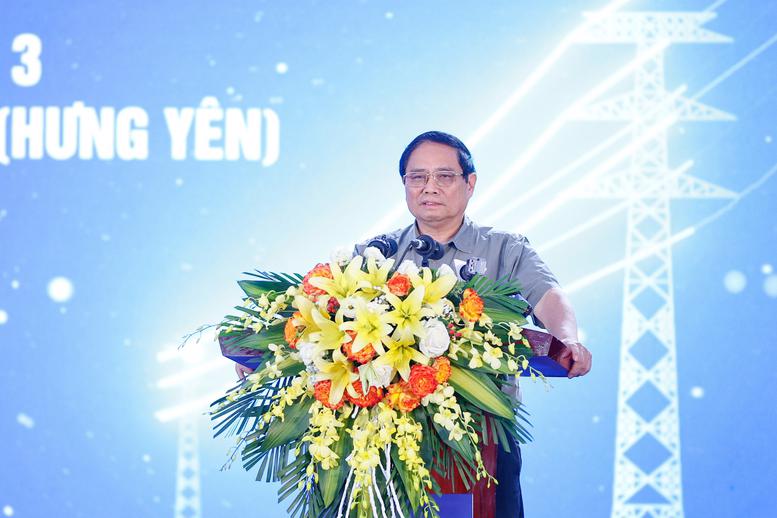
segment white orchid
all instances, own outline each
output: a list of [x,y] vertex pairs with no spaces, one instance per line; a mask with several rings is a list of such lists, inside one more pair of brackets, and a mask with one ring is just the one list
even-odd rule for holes
[[486,363],[493,369],[501,369],[501,362],[500,358],[504,357],[500,347],[493,347],[486,342],[483,345],[484,351],[482,355],[482,360]]

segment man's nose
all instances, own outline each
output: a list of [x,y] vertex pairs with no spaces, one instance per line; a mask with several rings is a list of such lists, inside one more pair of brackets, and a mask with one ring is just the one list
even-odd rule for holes
[[422,191],[424,193],[438,193],[439,191],[438,186],[436,181],[429,177],[427,177],[427,180]]

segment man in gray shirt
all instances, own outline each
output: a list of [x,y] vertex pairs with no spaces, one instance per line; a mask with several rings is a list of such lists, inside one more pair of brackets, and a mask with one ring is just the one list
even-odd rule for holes
[[[591,353],[579,342],[575,315],[572,306],[552,273],[539,257],[525,237],[477,225],[464,215],[466,206],[474,191],[477,177],[470,152],[460,139],[448,134],[435,131],[421,134],[408,145],[400,158],[399,172],[404,184],[408,208],[416,221],[407,227],[388,234],[398,241],[398,257],[403,254],[411,240],[422,234],[432,237],[443,246],[444,254],[441,259],[430,261],[429,266],[435,268],[448,263],[457,273],[468,261],[474,261],[485,276],[494,279],[508,277],[520,284],[522,293],[533,309],[533,314],[551,334],[563,342],[567,347],[562,354],[562,361],[571,361],[570,378],[586,374],[591,369]],[[521,455],[518,445],[511,441],[509,454],[499,449],[497,461],[496,518],[522,518],[524,514],[520,486]],[[405,257],[421,264],[421,257],[412,251]],[[242,377],[251,370],[236,364],[237,373]],[[355,247],[356,253],[363,253],[366,242]]]
[[[387,234],[398,242],[398,257],[404,253],[412,240],[422,234],[432,237],[443,246],[444,254],[441,259],[429,261],[430,268],[438,268],[443,264],[450,265],[458,274],[462,266],[476,264],[481,273],[492,279],[508,278],[518,281],[523,296],[533,309],[533,314],[548,331],[567,346],[561,357],[571,360],[570,378],[586,374],[591,368],[591,354],[578,340],[576,317],[572,307],[553,274],[530,245],[527,237],[476,225],[465,214],[466,206],[474,191],[477,177],[470,152],[461,140],[449,134],[434,131],[421,134],[408,145],[400,158],[399,172],[405,187],[407,206],[416,221],[411,225]],[[522,518],[524,514],[519,480],[521,465],[520,448],[511,440],[511,454],[500,449],[497,460],[496,517]],[[420,265],[422,258],[413,251],[405,256]],[[362,253],[366,247],[366,242],[355,246],[355,252]]]

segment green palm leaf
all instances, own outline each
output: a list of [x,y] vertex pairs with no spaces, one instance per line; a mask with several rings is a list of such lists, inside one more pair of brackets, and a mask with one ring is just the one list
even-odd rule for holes
[[333,446],[332,450],[339,456],[340,460],[337,467],[327,470],[320,469],[319,474],[319,485],[323,500],[324,506],[327,507],[333,503],[338,495],[345,480],[349,467],[345,459],[348,453],[352,448],[350,435],[345,430],[344,426],[340,432],[340,438]]
[[245,274],[257,278],[257,280],[241,280],[237,282],[248,297],[256,297],[273,292],[285,292],[289,287],[299,285],[302,281],[304,277],[300,274],[295,273],[291,274],[272,272],[268,272],[256,270],[256,273],[250,272],[242,272]]
[[[486,312],[495,320],[523,320],[523,314],[529,306],[525,302],[512,296],[520,291],[520,284],[514,280],[510,280],[508,276],[497,280],[491,279],[482,275],[476,275],[465,284],[461,289],[471,288],[475,290],[484,301]],[[498,318],[493,314],[499,311],[506,311],[512,314],[506,318]]]
[[230,332],[223,330],[219,333],[219,341],[227,353],[232,354],[244,348],[262,351],[267,351],[270,344],[281,344],[285,342],[284,333],[285,321],[262,329],[257,333],[249,329],[234,330]]

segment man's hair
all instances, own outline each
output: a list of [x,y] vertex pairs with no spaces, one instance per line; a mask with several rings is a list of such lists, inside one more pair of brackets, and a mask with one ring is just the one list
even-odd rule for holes
[[450,134],[439,131],[429,131],[416,136],[407,146],[400,157],[399,166],[400,177],[404,177],[406,171],[407,163],[412,152],[422,143],[428,141],[447,145],[457,150],[459,164],[462,169],[464,181],[466,181],[469,174],[476,172],[470,151],[460,139]]

